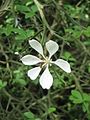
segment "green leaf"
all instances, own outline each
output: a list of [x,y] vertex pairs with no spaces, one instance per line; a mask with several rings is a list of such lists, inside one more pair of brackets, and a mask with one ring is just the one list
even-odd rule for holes
[[83,103],[83,99],[81,93],[80,92],[76,90],[72,90],[70,98],[70,100],[74,101],[72,102],[78,104],[79,103]]
[[69,60],[70,56],[71,58],[71,53],[66,51],[65,51],[63,56],[61,57],[67,60]]
[[6,34],[6,36],[8,36],[12,33],[13,29],[13,27],[12,26],[8,24],[7,26],[2,29],[2,33]]
[[15,74],[13,74],[14,76],[13,83],[16,83],[17,85],[24,86],[27,84],[27,81],[25,80],[23,72],[22,73],[21,69],[17,70],[16,69],[13,73]]
[[22,5],[16,5],[16,10],[21,12],[25,14],[25,17],[26,19],[30,17],[33,17],[38,10],[36,5],[31,5],[30,8],[28,6]]
[[52,107],[51,106],[48,110],[48,114],[52,113],[56,111],[56,108]]
[[31,120],[35,120],[35,116],[34,115],[32,112],[25,112],[24,115],[27,119]]
[[29,7],[28,7],[24,5],[16,5],[15,7],[17,8],[15,9],[21,12],[25,12],[30,11]]
[[31,30],[27,29],[26,31],[27,37],[34,36],[34,30]]
[[86,93],[83,93],[83,97],[85,102],[90,102],[90,95]]
[[32,11],[30,12],[25,13],[25,17],[26,19],[34,16],[36,14]]
[[86,30],[83,31],[84,34],[88,37],[90,37],[90,26],[88,26]]
[[34,13],[38,11],[38,9],[36,5],[32,5],[31,8]]
[[83,44],[89,47],[90,45],[90,38],[82,43],[85,43]]
[[26,31],[22,29],[18,29],[16,27],[13,31],[17,33],[16,38],[15,36],[16,40],[20,41],[24,41],[27,37]]
[[41,116],[47,116],[47,115],[52,113],[56,111],[56,108],[52,107],[48,108],[48,110]]
[[29,29],[25,30],[20,28],[20,29],[15,28],[14,30],[13,28],[13,32],[17,33],[16,38],[17,41],[23,41],[29,37],[34,36],[34,30]]
[[21,84],[19,85],[25,86],[27,84],[25,80],[23,79],[14,79],[14,83]]
[[4,88],[7,84],[7,82],[2,82],[4,81],[0,80],[0,89]]
[[88,112],[89,110],[89,103],[88,102],[84,102],[82,105],[83,110],[84,112]]

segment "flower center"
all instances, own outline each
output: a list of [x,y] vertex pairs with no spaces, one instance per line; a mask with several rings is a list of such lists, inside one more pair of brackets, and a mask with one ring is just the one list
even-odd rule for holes
[[43,61],[43,63],[42,67],[48,65],[50,65],[51,60],[47,57],[45,57]]
[[47,56],[45,59],[45,63],[48,64],[50,64],[50,60],[51,61]]

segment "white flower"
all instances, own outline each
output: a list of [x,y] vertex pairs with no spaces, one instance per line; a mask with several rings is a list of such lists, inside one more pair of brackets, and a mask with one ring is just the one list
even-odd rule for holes
[[49,71],[49,65],[51,64],[55,64],[66,72],[69,73],[71,72],[70,65],[68,62],[62,59],[57,59],[56,61],[52,61],[51,59],[52,55],[54,55],[57,51],[59,48],[58,44],[55,42],[51,40],[50,39],[47,43],[46,41],[46,48],[49,53],[49,57],[45,57],[43,53],[43,49],[40,43],[37,41],[33,39],[31,40],[29,40],[29,42],[30,46],[34,49],[40,54],[41,54],[41,55],[43,59],[41,59],[33,55],[25,55],[25,56],[21,58],[22,63],[26,65],[35,65],[37,64],[41,66],[35,67],[34,68],[29,70],[27,74],[32,80],[35,80],[38,76],[41,71],[42,68],[46,68],[45,69],[41,76],[39,81],[41,86],[42,86],[43,89],[48,89],[52,86],[53,82],[53,78],[50,72]]

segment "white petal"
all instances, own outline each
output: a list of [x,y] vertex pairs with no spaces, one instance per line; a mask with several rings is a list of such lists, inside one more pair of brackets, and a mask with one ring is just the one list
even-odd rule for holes
[[50,55],[49,56],[50,59],[52,55],[56,53],[59,47],[57,43],[51,40],[50,39],[47,43],[46,41],[46,47]]
[[62,59],[57,59],[57,60],[53,62],[51,62],[55,64],[65,71],[65,72],[70,73],[71,71],[70,64],[66,61]]
[[53,82],[53,78],[49,71],[48,66],[42,74],[40,78],[40,85],[41,85],[43,89],[50,89],[51,85],[52,87]]
[[22,63],[26,65],[34,65],[41,62],[43,61],[41,60],[35,56],[31,55],[25,55],[25,56],[21,58]]
[[31,40],[29,40],[29,42],[30,46],[43,56],[43,49],[40,43],[37,41],[33,39]]
[[41,68],[40,67],[36,67],[28,71],[27,75],[29,75],[27,76],[31,78],[31,80],[35,80],[38,76],[41,70]]

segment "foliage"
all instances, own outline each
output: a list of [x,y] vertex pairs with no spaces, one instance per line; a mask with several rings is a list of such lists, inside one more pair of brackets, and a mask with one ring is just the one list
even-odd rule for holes
[[90,119],[90,95],[89,95],[86,93],[80,93],[80,92],[76,90],[72,90],[72,92],[70,93],[72,93],[70,97],[70,100],[72,100],[74,104],[81,104],[82,106],[83,111],[88,113],[88,119]]

